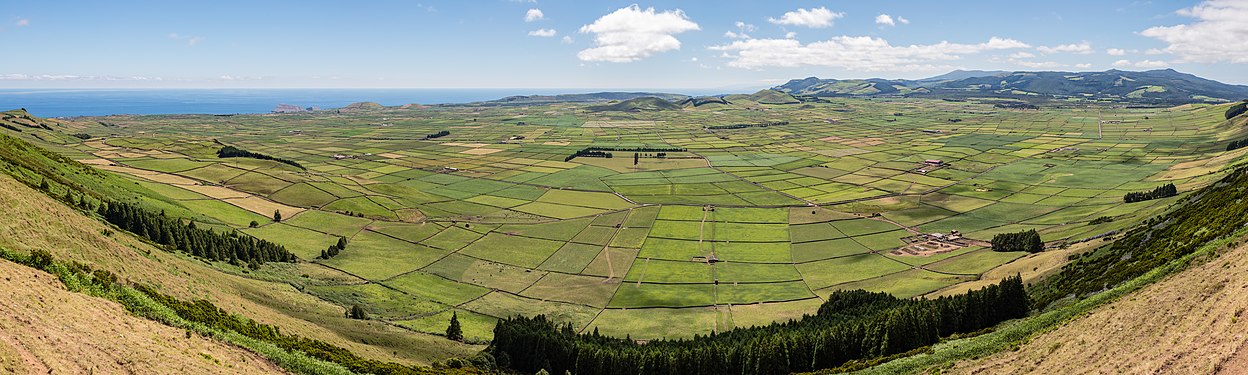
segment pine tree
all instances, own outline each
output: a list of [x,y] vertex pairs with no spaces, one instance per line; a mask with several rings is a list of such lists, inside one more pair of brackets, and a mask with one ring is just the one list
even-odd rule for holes
[[282,216],[281,215],[280,210],[275,210],[275,211],[273,215],[273,221],[275,222],[279,222],[282,220]]
[[457,313],[453,312],[449,325],[446,331],[446,337],[451,340],[460,342],[464,341],[462,329],[459,322],[457,318]]
[[344,237],[339,237],[339,238],[335,247],[340,250],[344,250],[347,245],[347,239]]

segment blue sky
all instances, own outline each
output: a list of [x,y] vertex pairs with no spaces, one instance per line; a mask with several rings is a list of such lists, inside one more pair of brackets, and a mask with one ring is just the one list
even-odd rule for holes
[[1030,70],[1143,70],[1167,67],[1231,83],[1247,84],[1248,0],[1173,1],[766,1],[602,1],[506,0],[409,2],[405,1],[219,1],[194,3],[165,1],[8,1],[0,10],[0,43],[8,53],[0,67],[0,88],[107,87],[610,88],[738,88],[768,86],[809,75],[830,78],[920,78],[958,69]]

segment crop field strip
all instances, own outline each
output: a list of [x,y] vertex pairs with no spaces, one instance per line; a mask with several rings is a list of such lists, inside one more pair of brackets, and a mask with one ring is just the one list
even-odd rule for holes
[[[1048,241],[1087,238],[1119,228],[1114,222],[1086,225],[1096,217],[1146,217],[1165,207],[1167,200],[1122,204],[1121,195],[1173,181],[1183,191],[1210,183],[1209,172],[1240,158],[1242,150],[1222,156],[1224,140],[1244,138],[1244,129],[1190,125],[1216,123],[1221,114],[1204,106],[1135,109],[1091,108],[1004,110],[964,101],[831,99],[830,103],[806,106],[763,105],[761,110],[725,109],[595,114],[570,104],[523,107],[443,107],[316,116],[112,116],[107,122],[123,126],[82,126],[84,131],[111,135],[68,146],[116,165],[116,170],[156,193],[185,204],[203,225],[227,227],[282,243],[304,259],[361,280],[344,286],[316,280],[307,292],[343,305],[362,303],[383,320],[412,329],[437,332],[433,319],[455,310],[475,325],[513,314],[551,313],[587,329],[645,338],[713,331],[795,317],[832,290],[858,287],[915,297],[963,281],[1020,257],[974,246],[926,258],[888,254],[914,233],[959,230],[972,239],[987,239],[998,233],[1037,228]],[[647,154],[634,166],[629,152],[616,152],[613,159],[581,157],[565,162],[566,155],[589,146],[685,148],[663,160]],[[308,170],[261,160],[215,157],[221,143],[296,161]],[[341,235],[351,242],[341,254],[329,260],[312,259]],[[707,125],[788,121],[784,126],[706,130]],[[664,324],[694,323],[688,332],[644,320],[662,312]],[[281,209],[285,220],[271,223],[269,208]],[[423,134],[449,130],[447,137],[423,141]],[[942,159],[946,165],[926,171],[926,159]]]

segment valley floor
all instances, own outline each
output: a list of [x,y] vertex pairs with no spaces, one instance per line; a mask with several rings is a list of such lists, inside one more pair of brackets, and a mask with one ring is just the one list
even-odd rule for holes
[[109,301],[66,290],[54,275],[0,259],[0,272],[3,276],[4,293],[0,293],[0,373],[24,374],[55,373],[143,373],[238,374],[285,373],[280,368],[254,353],[208,338],[196,335],[186,336],[186,331],[131,315],[120,305]]
[[1240,246],[1207,263],[1198,265],[1093,311],[1050,332],[1037,336],[1016,350],[957,364],[951,373],[988,374],[1145,373],[1186,374],[1241,374],[1248,371],[1248,317],[1243,316],[1248,306],[1248,246]]

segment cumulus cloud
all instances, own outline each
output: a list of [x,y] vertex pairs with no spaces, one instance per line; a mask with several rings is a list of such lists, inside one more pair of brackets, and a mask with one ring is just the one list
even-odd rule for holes
[[1010,55],[1010,58],[1015,59],[1023,59],[1032,58],[1036,57],[1036,55],[1028,52],[1022,51],[1018,52],[1017,52]]
[[908,24],[909,20],[903,17],[893,17],[887,14],[881,14],[875,17],[875,23],[877,24],[891,26],[896,26],[898,23],[903,24]]
[[1015,40],[994,37],[983,43],[973,44],[952,43],[945,41],[933,44],[923,45],[893,46],[885,39],[866,36],[838,36],[828,40],[803,44],[795,39],[759,39],[739,40],[728,44],[712,46],[708,49],[722,52],[724,57],[730,59],[728,66],[751,69],[770,67],[827,66],[859,71],[929,71],[943,68],[933,64],[960,59],[962,55],[973,54],[991,50],[1030,48],[1028,44]]
[[1088,69],[1092,67],[1092,64],[1088,63],[1079,63],[1081,64],[1076,64],[1075,67],[1079,69]]
[[681,43],[674,35],[689,31],[700,30],[700,26],[692,21],[680,9],[658,12],[652,7],[642,9],[636,3],[603,16],[592,23],[581,27],[579,32],[594,35],[595,47],[579,51],[577,57],[583,61],[632,62],[663,52],[680,49]]
[[751,32],[758,30],[755,25],[746,23],[741,21],[737,21],[734,26],[738,29],[735,31],[729,30],[724,33],[725,37],[733,39],[748,39],[751,37],[746,33]]
[[1161,51],[1177,56],[1180,62],[1214,63],[1219,62],[1248,63],[1248,51],[1242,45],[1248,37],[1248,1],[1238,0],[1209,0],[1192,7],[1179,10],[1177,14],[1195,19],[1193,23],[1152,27],[1141,31],[1140,35],[1157,39],[1169,45]]
[[1122,56],[1126,54],[1126,50],[1122,49],[1114,48],[1110,48],[1106,50],[1106,54],[1113,56]]
[[573,38],[572,38],[569,36],[565,36],[561,39],[561,43],[564,44],[570,44],[574,42]]
[[549,29],[543,28],[535,30],[527,32],[529,36],[544,37],[553,37],[558,33],[553,29]]
[[23,27],[31,25],[29,19],[23,18],[16,20],[13,26],[18,27]]
[[800,26],[814,28],[823,28],[833,26],[834,20],[844,17],[844,13],[831,11],[824,7],[808,9],[800,8],[796,10],[784,13],[780,18],[768,18],[768,21],[774,24],[781,25]]
[[1166,68],[1171,64],[1165,61],[1149,60],[1145,60],[1134,62],[1124,59],[1120,59],[1111,64],[1118,68],[1129,68],[1152,69]]
[[542,20],[544,19],[544,13],[540,9],[535,8],[527,10],[524,18],[525,22],[532,22]]
[[1049,47],[1050,46],[1041,46],[1036,48],[1036,50],[1042,53],[1047,54],[1057,53],[1061,52],[1081,54],[1090,54],[1094,52],[1094,50],[1089,42],[1083,40],[1083,42],[1072,44],[1067,44]]

